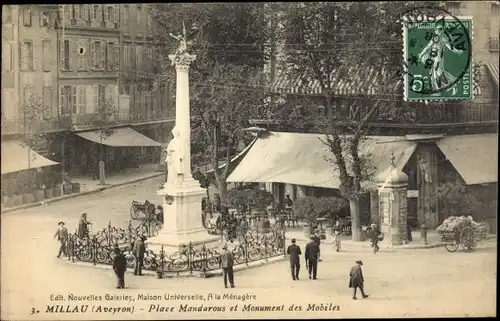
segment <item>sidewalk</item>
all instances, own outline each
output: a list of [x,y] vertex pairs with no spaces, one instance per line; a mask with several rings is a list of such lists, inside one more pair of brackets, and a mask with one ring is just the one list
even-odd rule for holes
[[139,168],[129,169],[124,172],[106,177],[106,185],[99,185],[99,180],[94,180],[88,177],[72,177],[72,182],[76,183],[80,183],[81,186],[80,193],[69,194],[56,197],[39,202],[31,203],[9,208],[2,209],[1,212],[3,214],[29,208],[35,207],[60,201],[98,192],[108,189],[145,180],[156,177],[163,176],[165,172],[158,172],[156,163],[151,164],[145,164],[140,166]]
[[[403,245],[392,245],[385,241],[379,243],[380,248],[397,250],[408,249],[423,249],[444,246],[436,230],[427,230],[427,243],[423,244],[421,241],[421,237],[420,230],[416,231],[412,231],[412,241]],[[342,236],[342,248],[362,248],[371,249],[369,241],[357,242],[351,240],[350,236]],[[304,234],[301,229],[286,229],[286,239],[289,240],[296,238],[297,242],[306,243],[310,241]],[[328,235],[326,240],[322,240],[322,242],[331,244],[332,242]],[[489,234],[486,239],[495,239],[497,235]]]

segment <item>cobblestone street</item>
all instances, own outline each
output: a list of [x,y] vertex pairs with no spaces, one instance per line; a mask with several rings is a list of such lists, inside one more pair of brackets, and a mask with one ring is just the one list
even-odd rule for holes
[[[369,249],[358,248],[336,253],[329,244],[322,244],[323,261],[318,266],[318,280],[308,280],[305,265],[301,262],[301,281],[291,281],[288,261],[236,272],[236,289],[224,289],[221,277],[205,279],[193,278],[172,278],[160,280],[147,276],[126,275],[126,290],[115,290],[115,279],[112,271],[69,264],[56,258],[58,242],[52,239],[59,220],[64,220],[69,230],[74,231],[81,212],[87,212],[94,223],[94,230],[102,228],[110,221],[113,225],[125,227],[128,223],[130,202],[134,199],[141,201],[147,199],[157,204],[160,199],[155,190],[162,179],[158,178],[41,207],[9,213],[2,217],[2,293],[2,319],[14,320],[37,319],[51,320],[60,319],[103,319],[227,318],[264,317],[270,318],[295,317],[307,318],[312,316],[322,318],[404,316],[495,316],[496,240],[483,242],[474,253],[449,253],[443,248],[396,251],[382,251],[374,256]],[[180,301],[137,301],[133,303],[125,301],[67,301],[69,292],[80,296],[112,294],[126,294],[137,300],[137,294],[163,295],[168,294],[198,294],[206,296],[210,293],[221,294],[228,293],[256,295],[256,300],[239,301],[231,300],[183,301],[182,304],[226,307],[226,311],[221,313],[193,312],[156,312],[156,307],[149,313],[150,304],[179,307]],[[134,313],[99,314],[95,313],[46,313],[47,305],[87,304],[114,307],[135,305]],[[349,269],[358,258],[364,261],[363,270],[368,299],[353,301],[348,282]],[[285,305],[285,312],[243,312],[242,307],[247,304],[260,305]],[[326,308],[331,303],[340,307],[340,311],[306,311],[309,303],[323,304]],[[50,295],[62,294],[66,301],[50,301]],[[302,311],[287,311],[291,304],[302,306]],[[238,312],[230,312],[230,307],[239,304]],[[31,308],[41,312],[30,318]]]

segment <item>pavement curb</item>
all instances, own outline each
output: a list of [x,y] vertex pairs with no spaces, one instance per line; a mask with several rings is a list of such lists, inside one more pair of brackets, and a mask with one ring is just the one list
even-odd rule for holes
[[163,171],[162,173],[156,173],[152,175],[116,184],[112,184],[101,187],[87,191],[73,194],[65,195],[58,197],[44,200],[44,201],[21,205],[16,207],[8,208],[0,210],[2,214],[6,214],[10,212],[41,206],[45,204],[49,204],[78,197],[87,195],[118,187],[131,184],[142,181],[150,179],[164,175]]
[[[163,275],[163,279],[174,278],[187,278],[191,277],[204,278],[209,278],[223,275],[222,268],[217,270],[209,271],[204,273],[199,271],[187,272],[178,272],[180,273],[169,272]],[[265,260],[249,262],[248,265],[241,264],[234,266],[234,272],[246,270],[254,268],[272,264],[283,261],[287,258],[284,256],[280,256],[278,257],[272,257]],[[94,264],[88,262],[76,261],[75,262],[64,259],[64,263],[81,267],[94,268],[105,270],[112,270],[112,265],[98,264],[94,265]],[[146,270],[141,271],[144,275],[156,277],[157,273],[154,271]],[[133,275],[133,269],[128,268],[126,272],[128,274]]]
[[[426,244],[405,245],[399,246],[380,246],[380,249],[389,250],[407,250],[426,249],[430,249],[440,247],[444,247],[445,243],[438,242],[440,243]],[[360,242],[346,241],[342,241],[343,246],[361,248],[372,248],[366,241]],[[483,241],[494,239],[496,239],[496,235],[491,235],[491,234],[486,237]],[[308,242],[309,240],[302,239],[296,238],[297,241]],[[286,237],[286,240],[290,241],[293,237]]]

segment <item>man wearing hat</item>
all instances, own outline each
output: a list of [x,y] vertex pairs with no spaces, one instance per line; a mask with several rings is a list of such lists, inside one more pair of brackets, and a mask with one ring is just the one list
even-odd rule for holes
[[143,275],[142,272],[142,266],[145,253],[145,245],[144,241],[146,240],[146,237],[142,235],[142,236],[138,237],[134,243],[134,245],[133,252],[136,259],[135,266],[134,275]]
[[319,257],[320,253],[320,249],[318,244],[317,244],[315,236],[311,236],[311,240],[306,246],[305,250],[305,254],[306,268],[308,269],[309,275],[309,279],[314,279],[314,281],[317,277],[317,264]]
[[296,245],[296,239],[291,240],[292,244],[287,248],[287,254],[289,255],[291,272],[292,278],[294,280],[299,280],[300,263],[300,259],[301,251],[300,247]]
[[117,288],[122,289],[125,287],[125,282],[124,277],[127,265],[125,256],[124,255],[121,251],[119,247],[115,247],[114,250],[113,265],[113,269],[117,277]]
[[360,290],[363,297],[363,298],[367,298],[368,296],[369,295],[365,295],[364,290],[363,283],[364,285],[364,280],[361,266],[363,265],[362,260],[357,260],[359,261],[355,261],[356,265],[351,268],[350,275],[349,288],[353,288],[354,289],[353,298],[355,300],[357,299],[356,294],[358,286]]
[[234,282],[234,274],[233,269],[234,261],[232,253],[229,251],[226,244],[224,244],[223,249],[223,251],[221,255],[221,266],[223,270],[225,288],[227,288],[227,280],[229,277],[229,281],[232,289],[235,287]]
[[59,227],[54,236],[60,243],[60,248],[58,253],[57,258],[60,258],[61,254],[64,254],[64,256],[68,256],[66,248],[66,244],[68,239],[68,232],[64,222],[60,221],[58,224]]

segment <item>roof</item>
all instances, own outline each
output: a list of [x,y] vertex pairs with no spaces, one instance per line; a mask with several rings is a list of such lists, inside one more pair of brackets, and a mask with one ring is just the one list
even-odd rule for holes
[[94,131],[79,132],[75,134],[92,142],[101,143],[104,145],[115,147],[158,147],[163,145],[140,133],[129,127],[125,127],[123,128],[119,128],[113,129],[113,133],[108,137],[104,137],[101,142],[101,139],[99,131]]
[[492,134],[484,134],[464,135],[448,136],[436,142],[437,145],[446,157],[451,163],[466,183],[468,185],[498,182],[498,133]]
[[[271,182],[293,184],[307,186],[330,188],[339,188],[340,182],[335,167],[328,158],[334,157],[320,140],[324,135],[316,134],[269,132],[269,135],[259,138],[227,179],[228,182]],[[372,164],[378,171],[384,171],[390,166],[392,153],[394,153],[396,167],[402,169],[416,148],[417,143],[405,141],[404,137],[384,136],[369,136],[360,146],[361,154],[366,155],[371,154]],[[375,182],[364,182],[363,186],[369,188],[377,187]]]

